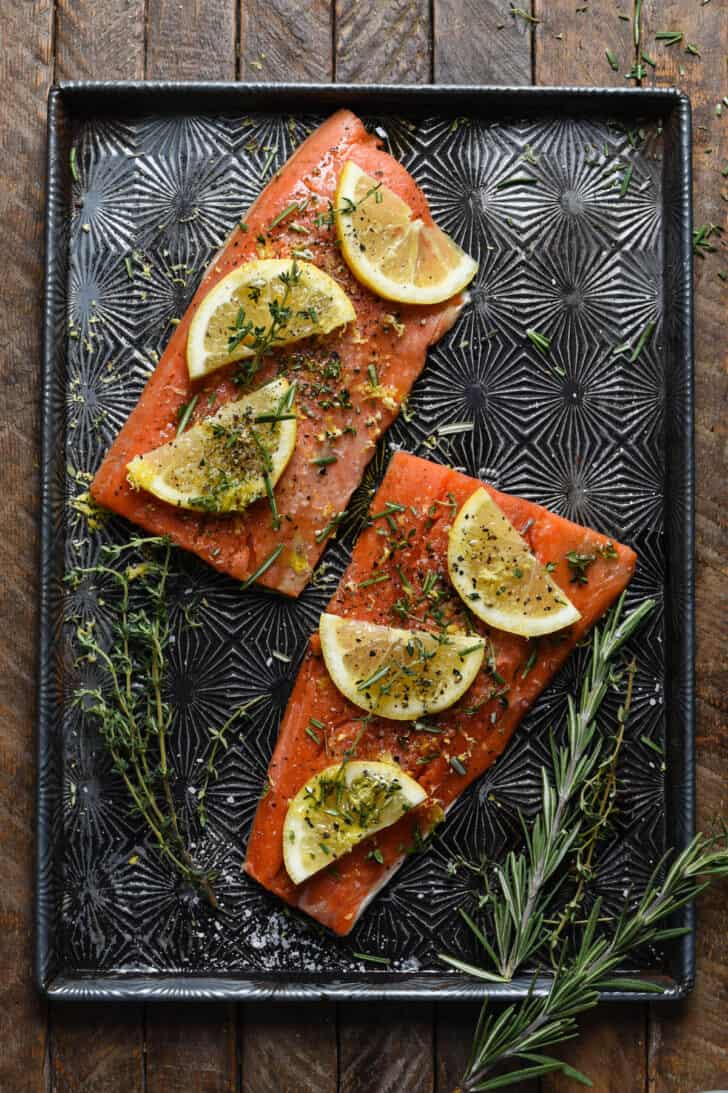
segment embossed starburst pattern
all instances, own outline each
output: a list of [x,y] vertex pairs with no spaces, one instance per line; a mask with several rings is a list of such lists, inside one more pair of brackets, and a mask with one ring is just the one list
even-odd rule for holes
[[[426,191],[436,219],[481,261],[461,319],[433,352],[403,414],[380,446],[312,583],[295,603],[263,589],[245,591],[191,557],[178,557],[167,589],[173,636],[164,691],[174,719],[174,791],[199,861],[216,870],[220,909],[215,915],[161,863],[132,813],[98,739],[69,699],[74,686],[104,683],[92,666],[75,667],[74,627],[91,619],[113,641],[114,582],[85,579],[64,592],[56,677],[67,705],[57,734],[63,739],[55,933],[60,964],[68,968],[312,976],[322,972],[363,983],[373,972],[354,952],[389,956],[391,974],[438,971],[438,949],[470,950],[459,907],[476,914],[483,884],[469,863],[498,858],[519,840],[519,817],[536,809],[550,731],[559,727],[587,653],[580,648],[528,716],[509,750],[454,806],[427,854],[416,854],[372,903],[349,941],[330,938],[302,914],[290,913],[241,872],[245,843],[280,722],[306,643],[343,570],[391,451],[399,447],[445,463],[632,543],[641,555],[631,595],[663,597],[666,563],[662,527],[667,366],[663,334],[664,266],[660,146],[634,147],[617,126],[568,118],[504,124],[470,119],[371,120]],[[65,413],[65,448],[51,482],[60,549],[68,567],[93,565],[101,545],[129,535],[120,520],[90,531],[72,503],[127,415],[218,244],[318,119],[265,116],[170,116],[85,121],[75,135],[77,174],[73,187],[66,321],[66,373],[54,397]],[[638,639],[640,667],[620,774],[628,790],[619,799],[619,839],[603,850],[597,870],[597,888],[611,911],[639,888],[663,847],[664,633],[659,612]],[[196,824],[211,736],[235,708],[248,704],[248,715],[235,722],[206,790],[206,827]],[[602,729],[609,733],[619,700],[616,690],[605,702]],[[548,352],[539,352],[525,334],[532,327],[551,340]],[[636,361],[629,357],[647,323],[655,326]]]

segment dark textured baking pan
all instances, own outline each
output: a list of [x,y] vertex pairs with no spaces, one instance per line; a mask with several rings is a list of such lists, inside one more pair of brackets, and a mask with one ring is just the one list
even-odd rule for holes
[[[349,939],[335,939],[282,906],[240,872],[247,832],[303,645],[344,566],[371,488],[394,445],[449,463],[633,544],[640,558],[629,599],[655,596],[660,607],[633,645],[640,659],[632,714],[622,758],[616,832],[598,861],[596,887],[611,913],[637,894],[666,846],[683,846],[693,830],[693,525],[690,114],[688,101],[675,91],[81,83],[55,87],[50,95],[43,382],[42,521],[38,755],[38,982],[47,995],[63,998],[423,998],[522,997],[532,981],[528,974],[501,989],[443,969],[437,951],[477,956],[457,908],[474,909],[478,885],[458,857],[499,856],[518,839],[518,811],[535,808],[549,728],[559,724],[581,660],[579,651],[529,715],[502,759],[459,801],[430,850],[412,858],[369,908]],[[177,789],[193,793],[208,726],[220,724],[230,706],[260,695],[255,721],[226,752],[208,806],[210,821],[198,852],[219,869],[219,912],[209,913],[159,862],[131,814],[90,728],[70,699],[80,681],[73,640],[78,617],[107,621],[103,589],[63,584],[67,569],[92,562],[101,544],[130,534],[120,519],[91,531],[72,504],[131,407],[208,259],[265,182],[310,128],[338,106],[350,106],[380,131],[426,192],[438,221],[481,261],[470,305],[453,331],[435,348],[411,398],[413,417],[397,421],[376,454],[348,521],[309,588],[296,603],[259,589],[245,592],[188,556],[178,555],[169,595],[178,630],[166,688],[175,712]],[[693,942],[684,938],[663,952],[644,953],[638,972],[665,982],[671,999],[685,994],[693,980]],[[651,322],[655,331],[634,363],[614,347],[635,341]],[[130,280],[126,259],[136,249],[146,255],[147,274]],[[546,358],[524,336],[530,326],[551,338]],[[354,953],[386,954],[389,966],[367,964]],[[533,184],[503,186],[515,175],[536,179]],[[198,626],[181,626],[191,604]]]

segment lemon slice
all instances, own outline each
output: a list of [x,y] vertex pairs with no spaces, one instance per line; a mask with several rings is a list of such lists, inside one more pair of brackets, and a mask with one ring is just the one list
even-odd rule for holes
[[460,510],[449,533],[448,564],[450,578],[456,590],[472,612],[491,626],[526,637],[535,637],[556,631],[575,622],[582,616],[532,553],[524,540],[485,489],[477,489]]
[[343,256],[356,278],[381,297],[399,302],[426,305],[447,300],[463,289],[472,279],[478,268],[477,263],[468,255],[440,228],[413,217],[411,208],[391,190],[363,172],[353,161],[347,161],[340,174],[334,204],[334,218]]
[[261,348],[288,344],[313,335],[325,334],[355,319],[355,311],[347,295],[332,278],[309,262],[293,259],[263,259],[246,263],[223,277],[201,301],[191,321],[187,343],[187,362],[190,378],[197,379],[229,363],[253,356]]
[[275,485],[293,453],[296,437],[296,420],[292,405],[294,392],[286,379],[279,378],[243,398],[227,403],[215,414],[194,425],[175,439],[148,453],[136,457],[127,466],[127,477],[132,486],[144,489],[164,501],[184,509],[221,513],[241,510],[263,495]]
[[424,788],[392,762],[352,760],[328,767],[309,779],[289,804],[283,828],[283,846],[285,867],[292,881],[297,885],[347,853],[356,845],[376,832],[393,824],[408,810],[422,803],[427,798]]
[[395,720],[413,720],[426,714],[436,713],[454,704],[470,687],[482,664],[486,644],[481,638],[461,633],[434,634],[425,630],[404,630],[326,614],[321,615],[319,631],[325,664],[336,687],[354,704],[381,716]]

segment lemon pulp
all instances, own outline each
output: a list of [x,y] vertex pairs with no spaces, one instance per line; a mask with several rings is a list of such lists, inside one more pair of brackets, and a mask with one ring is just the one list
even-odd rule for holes
[[343,256],[355,276],[379,296],[399,302],[425,305],[441,302],[457,294],[471,281],[477,270],[477,263],[468,255],[440,228],[413,217],[412,209],[393,191],[365,173],[351,161],[347,161],[340,174],[334,205],[334,218]]
[[306,782],[289,804],[283,828],[284,863],[292,881],[297,885],[347,853],[361,841],[396,822],[406,811],[422,803],[426,797],[425,790],[394,763],[386,761],[365,761],[352,759],[320,771]]
[[131,461],[127,468],[128,479],[134,487],[144,489],[167,503],[186,509],[219,513],[242,510],[275,486],[293,453],[296,437],[296,421],[291,388],[287,380],[279,378],[243,398],[227,403],[216,413],[192,426],[173,440]]
[[530,550],[527,544],[486,490],[481,488],[476,490],[460,509],[449,532],[448,569],[453,586],[473,613],[491,626],[526,637],[533,637],[554,632],[577,621],[580,613]]
[[393,720],[411,720],[443,710],[457,702],[472,684],[484,660],[485,644],[481,637],[460,633],[435,634],[425,630],[407,630],[347,619],[326,613],[320,619],[319,631],[325,664],[334,684],[348,699],[361,708]]

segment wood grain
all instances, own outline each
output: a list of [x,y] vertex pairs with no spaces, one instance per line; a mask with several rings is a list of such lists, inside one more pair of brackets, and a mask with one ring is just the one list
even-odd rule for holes
[[38,487],[38,363],[40,355],[40,311],[42,287],[42,233],[46,95],[53,76],[53,6],[46,0],[25,3],[4,5],[2,16],[2,60],[3,106],[0,115],[0,216],[3,227],[3,249],[8,271],[0,301],[0,384],[4,395],[0,415],[0,453],[7,518],[0,544],[0,609],[3,625],[0,634],[0,863],[0,1044],[0,1090],[44,1089],[47,1082],[47,1039],[46,1010],[33,985],[33,949],[35,782],[34,746],[37,523]]
[[335,75],[338,82],[426,83],[432,79],[431,14],[429,0],[379,0],[374,4],[361,3],[357,0],[336,0],[336,38]]
[[238,1088],[237,1009],[236,1005],[214,1005],[196,1006],[167,1004],[149,1007],[146,1029],[146,1093],[178,1093],[182,1088],[187,1093],[233,1093]]
[[[696,259],[695,291],[696,295],[695,447],[698,485],[696,562],[697,652],[697,770],[698,824],[706,830],[716,816],[728,816],[726,773],[728,766],[728,668],[725,652],[725,622],[728,615],[725,575],[728,570],[726,543],[728,406],[728,349],[724,332],[728,290],[717,271],[728,272],[728,249],[722,240],[716,253]],[[650,54],[659,62],[654,82],[665,87],[675,83],[690,94],[694,113],[694,224],[713,223],[728,229],[728,182],[720,173],[728,162],[727,107],[722,117],[716,117],[716,105],[726,93],[726,56],[728,52],[728,24],[724,5],[645,0],[643,11],[643,39]],[[725,942],[728,932],[728,908],[725,885],[712,888],[698,903],[696,989],[685,1004],[666,1010],[653,1005],[650,1020],[649,1055],[649,1088],[652,1093],[678,1093],[728,1088],[728,1038],[725,1031],[728,1008],[728,959]],[[679,29],[685,35],[682,44],[667,48],[654,41],[655,32]],[[684,53],[686,43],[696,44],[701,58]]]
[[236,23],[234,0],[148,0],[146,74],[149,79],[232,80],[236,78]]
[[520,85],[531,83],[533,25],[509,12],[501,0],[434,0],[434,78],[439,83]]
[[[627,1093],[644,1090],[646,1070],[646,1007],[641,1004],[606,1004],[578,1018],[579,1038],[559,1047],[553,1053],[583,1073],[592,1080],[595,1093]],[[575,1093],[584,1086],[557,1074],[544,1076],[541,1080],[541,1093]]]
[[[142,1006],[132,1006],[119,1010],[89,1006],[71,1007],[54,1004],[51,1008],[50,1038],[51,1086],[54,1093],[123,1089],[132,1093],[143,1088],[144,1053]],[[144,76],[144,0],[59,0],[56,13],[57,76],[67,79],[138,78]]]
[[334,1004],[310,1003],[299,1007],[261,1003],[246,1006],[242,1039],[242,1093],[338,1093],[337,1074],[336,1010]]
[[67,1006],[55,1005],[52,1012],[51,1093],[141,1093],[144,1089],[144,1058],[142,1026],[137,1007],[104,1007],[85,1003]]
[[331,80],[333,59],[332,26],[332,5],[326,0],[308,0],[304,5],[290,0],[240,0],[240,77],[246,81],[257,82],[266,80],[325,82]]
[[[534,14],[539,21],[535,26],[534,82],[541,85],[616,86],[634,86],[624,77],[633,65],[635,54],[631,17],[634,8],[631,0],[553,0],[534,0]],[[618,64],[618,71],[613,69],[607,57],[607,49],[613,54]]]
[[144,74],[144,37],[145,25],[143,0],[117,0],[113,5],[92,0],[58,0],[56,16],[56,77],[62,79],[77,79],[90,78],[123,79],[142,78]]
[[342,1017],[339,1039],[339,1093],[434,1093],[435,1085],[433,1039],[433,1007],[428,1005],[406,1005],[384,1004],[366,1003],[341,1007]]

